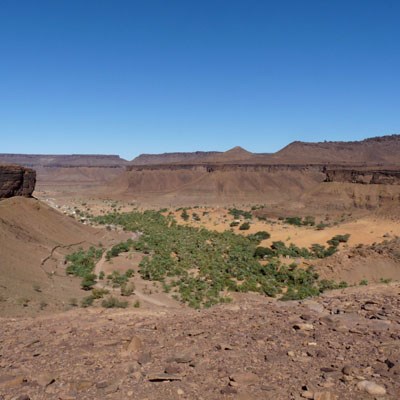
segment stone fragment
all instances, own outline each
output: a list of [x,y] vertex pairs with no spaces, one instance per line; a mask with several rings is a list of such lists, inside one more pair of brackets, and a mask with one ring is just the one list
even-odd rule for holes
[[182,380],[182,376],[174,374],[160,373],[149,373],[147,376],[147,380],[148,380],[152,382],[163,381],[178,381]]
[[235,382],[239,384],[240,385],[252,385],[256,384],[259,380],[259,378],[255,373],[249,372],[240,372],[242,373],[237,373],[230,376],[230,380]]
[[382,396],[386,394],[386,390],[383,386],[379,385],[374,382],[365,380],[362,380],[364,381],[360,381],[357,385],[357,388],[362,391],[364,391],[371,395],[380,396]]
[[131,340],[127,348],[126,352],[129,354],[137,354],[141,351],[143,346],[142,341],[138,336],[134,336]]
[[306,331],[310,331],[314,330],[314,328],[313,324],[305,323],[298,323],[293,326],[293,327],[295,330]]

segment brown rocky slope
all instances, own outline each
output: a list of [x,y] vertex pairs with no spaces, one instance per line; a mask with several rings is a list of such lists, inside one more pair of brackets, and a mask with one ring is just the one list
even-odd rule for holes
[[[101,242],[105,245],[115,240],[121,241],[122,236],[84,225],[66,216],[33,198],[14,197],[0,201],[0,258],[1,262],[0,273],[0,315],[30,315],[40,312],[40,302],[46,302],[46,311],[62,310],[71,297],[82,298],[84,294],[79,285],[79,279],[67,277],[65,271],[64,256],[80,247],[86,248]],[[22,303],[29,303],[29,307],[21,307]]]

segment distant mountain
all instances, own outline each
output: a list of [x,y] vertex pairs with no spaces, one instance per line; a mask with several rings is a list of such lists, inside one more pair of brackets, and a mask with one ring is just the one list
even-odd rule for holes
[[154,165],[176,163],[184,163],[189,162],[193,163],[202,162],[210,159],[222,153],[221,152],[213,151],[203,152],[205,151],[197,151],[195,152],[179,152],[156,154],[142,154],[137,157],[131,161],[131,165]]
[[289,163],[321,163],[352,164],[356,163],[361,164],[381,164],[385,165],[400,164],[400,135],[386,135],[388,136],[376,137],[367,139],[360,141],[338,142],[321,142],[311,143],[296,141],[290,144],[271,156],[271,160]]
[[296,141],[291,143],[276,153],[252,153],[238,146],[224,152],[202,152],[151,154],[140,155],[129,164],[134,165],[188,164],[215,163],[269,164],[299,164],[303,165],[310,164],[346,164],[385,165],[400,165],[400,135],[389,135],[380,137],[371,138],[360,141],[338,142],[308,142]]
[[79,154],[65,155],[52,155],[30,154],[12,154],[0,153],[0,163],[7,164],[17,164],[32,168],[43,167],[114,167],[126,165],[128,162],[117,155],[90,155]]

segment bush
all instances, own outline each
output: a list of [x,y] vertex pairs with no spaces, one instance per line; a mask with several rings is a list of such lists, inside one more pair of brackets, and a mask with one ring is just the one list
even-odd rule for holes
[[128,306],[128,302],[126,301],[121,301],[116,298],[116,297],[111,296],[101,302],[103,308],[125,308]]
[[77,307],[78,305],[78,300],[75,298],[71,298],[69,301],[69,305],[73,307]]
[[260,231],[254,234],[251,234],[247,236],[248,239],[253,240],[258,243],[259,243],[263,240],[269,239],[271,236],[268,232],[264,231]]
[[92,295],[91,295],[82,299],[81,303],[81,307],[85,308],[90,306],[94,304],[93,303],[95,299]]
[[302,219],[299,217],[286,217],[284,221],[285,223],[297,226],[302,226]]
[[104,295],[109,294],[109,290],[102,288],[96,288],[92,289],[92,297],[95,299],[99,299],[104,297]]
[[235,227],[240,225],[240,222],[236,221],[232,221],[230,224],[230,227]]
[[136,300],[133,305],[134,308],[139,308],[140,306],[140,301],[138,300]]
[[188,221],[190,216],[189,217],[189,213],[188,215],[186,208],[185,210],[184,208],[181,214],[181,218],[185,221]]
[[250,229],[250,224],[248,222],[244,222],[243,224],[239,226],[239,230],[246,230]]
[[123,283],[125,284],[121,285],[121,295],[126,297],[130,296],[134,293],[135,287],[133,283]]
[[106,256],[106,261],[110,261],[111,258],[116,257],[121,253],[129,251],[133,244],[133,243],[132,239],[128,239],[126,242],[122,242],[112,247],[111,250],[107,251]]
[[336,235],[326,242],[329,244],[334,247],[336,247],[341,243],[346,243],[348,240],[350,236],[350,234],[347,234],[343,235]]
[[96,283],[96,275],[92,273],[85,275],[81,283],[81,288],[84,290],[91,290]]
[[364,279],[362,280],[361,280],[359,284],[360,286],[364,286],[368,285],[369,281],[368,283],[368,280]]
[[235,219],[240,219],[238,218],[242,217],[246,219],[252,219],[252,215],[253,216],[251,212],[238,209],[234,208],[230,209],[229,208],[228,214],[232,215]]
[[257,258],[261,258],[274,256],[275,254],[275,252],[270,248],[263,247],[259,246],[261,247],[257,247],[254,253],[254,257]]

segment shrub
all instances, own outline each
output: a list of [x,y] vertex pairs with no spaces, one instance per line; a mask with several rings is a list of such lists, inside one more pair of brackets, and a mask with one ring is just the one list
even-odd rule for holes
[[188,221],[189,219],[189,214],[188,214],[186,209],[183,209],[182,214],[181,212],[181,217],[184,221]]
[[111,296],[101,302],[103,308],[125,308],[128,306],[128,302],[126,301],[121,301],[116,298],[116,297]]
[[286,217],[284,221],[285,223],[297,226],[302,226],[302,219],[299,217]]
[[247,222],[245,222],[239,226],[239,230],[246,230],[250,229],[250,224]]
[[96,283],[96,275],[92,273],[90,273],[83,277],[83,278],[81,282],[81,288],[84,290],[91,290]]
[[133,283],[125,283],[121,285],[121,295],[124,296],[130,296],[134,293],[135,287]]
[[122,242],[112,247],[111,250],[107,251],[106,256],[107,261],[114,257],[117,257],[120,253],[127,252],[129,251],[133,244],[133,243],[132,239],[128,239],[126,242]]
[[134,275],[134,271],[133,269],[129,269],[125,272],[125,276],[129,278],[130,278]]
[[336,235],[326,242],[329,244],[334,247],[336,247],[341,243],[346,243],[348,240],[350,236],[350,234],[347,234],[343,235]]
[[238,218],[242,217],[246,219],[252,219],[252,215],[253,216],[251,212],[238,209],[234,208],[230,209],[229,208],[228,214],[232,215],[235,219],[240,219]]
[[92,297],[95,299],[99,299],[104,297],[104,295],[109,294],[109,290],[102,288],[96,288],[92,289]]
[[193,220],[196,221],[201,221],[201,220],[200,216],[196,213],[193,213],[192,216]]
[[138,300],[136,300],[133,305],[134,308],[139,308],[140,306],[140,301]]
[[264,231],[260,231],[254,234],[251,234],[247,236],[248,239],[253,240],[258,243],[262,241],[263,240],[269,239],[271,236],[268,232]]
[[275,252],[270,248],[263,247],[259,246],[261,247],[257,247],[254,253],[254,257],[257,258],[261,258],[274,256],[275,254]]
[[315,217],[311,216],[306,216],[303,221],[303,225],[308,226],[315,226]]
[[330,225],[322,222],[318,223],[316,226],[316,230],[322,230],[329,226]]
[[360,286],[364,286],[368,285],[369,281],[368,283],[368,280],[364,279],[360,281],[359,284]]
[[236,221],[232,221],[230,224],[230,227],[235,227],[240,225],[240,222]]
[[90,306],[94,304],[93,303],[95,299],[92,295],[90,295],[82,299],[81,303],[81,307],[85,308]]
[[71,298],[69,301],[69,305],[73,307],[77,307],[78,305],[78,300],[75,298]]

